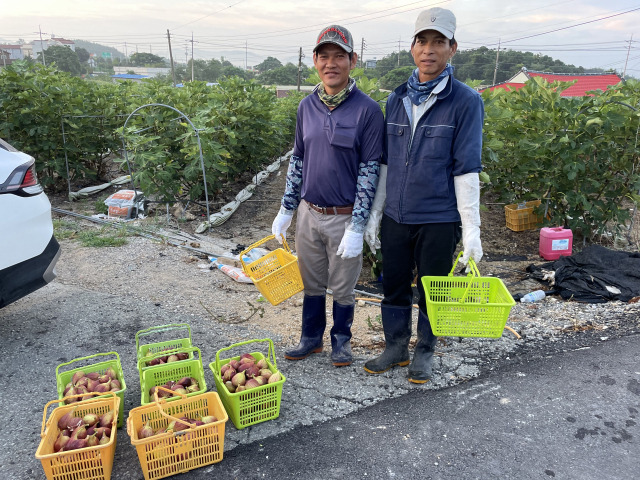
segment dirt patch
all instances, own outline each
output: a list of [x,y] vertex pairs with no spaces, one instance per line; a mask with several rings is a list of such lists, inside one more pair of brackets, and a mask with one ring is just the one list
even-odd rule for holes
[[[236,253],[270,234],[271,224],[277,213],[284,188],[287,166],[285,161],[267,180],[256,188],[254,195],[243,203],[228,221],[201,235],[193,233],[205,218],[206,211],[200,206],[190,206],[184,213],[181,208],[168,209],[158,204],[147,218],[128,223],[155,234],[161,233],[170,239],[170,243],[137,236],[130,236],[126,246],[115,248],[87,248],[72,240],[62,240],[62,254],[57,270],[59,282],[80,285],[87,289],[106,292],[116,295],[129,295],[176,311],[209,316],[213,327],[219,322],[243,325],[247,329],[239,329],[238,340],[256,337],[249,332],[259,328],[267,331],[273,340],[281,346],[295,345],[299,339],[302,293],[298,294],[277,306],[261,300],[255,286],[236,282],[218,270],[210,270],[206,255],[197,251],[218,254],[223,251]],[[478,268],[482,275],[500,277],[513,295],[545,287],[529,277],[525,270],[529,264],[544,262],[538,255],[539,230],[514,232],[506,228],[504,206],[490,196],[483,196],[481,214],[484,257]],[[376,298],[358,293],[359,298],[367,298],[369,303],[360,302],[356,310],[353,328],[353,351],[380,349],[384,343]],[[87,215],[95,214],[96,198],[71,203],[64,197],[51,196],[52,204],[58,208]],[[369,266],[364,266],[357,289],[380,293],[380,285],[373,280]],[[218,208],[236,195],[247,183],[240,180],[229,186],[225,198],[216,199]],[[54,217],[76,222],[78,229],[97,229],[106,227],[55,212]],[[295,251],[295,221],[288,231],[289,244]],[[327,305],[329,319],[332,306],[329,295]],[[324,344],[329,345],[328,330]],[[113,193],[115,187],[100,197]]]

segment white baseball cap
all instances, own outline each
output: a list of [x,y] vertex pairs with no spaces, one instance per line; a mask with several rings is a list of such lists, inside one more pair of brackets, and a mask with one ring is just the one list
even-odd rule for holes
[[420,13],[416,21],[415,26],[414,37],[424,30],[435,30],[441,33],[450,40],[454,37],[456,26],[456,19],[453,13],[449,10],[437,7],[425,10]]

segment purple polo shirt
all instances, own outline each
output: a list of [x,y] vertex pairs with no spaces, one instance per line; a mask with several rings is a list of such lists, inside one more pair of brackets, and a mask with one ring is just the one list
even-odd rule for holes
[[383,115],[378,103],[354,87],[345,101],[332,111],[322,103],[315,91],[300,102],[298,109],[295,141],[293,155],[303,158],[301,198],[320,206],[340,206],[354,204],[360,162],[377,161],[381,158],[383,141],[384,123]]

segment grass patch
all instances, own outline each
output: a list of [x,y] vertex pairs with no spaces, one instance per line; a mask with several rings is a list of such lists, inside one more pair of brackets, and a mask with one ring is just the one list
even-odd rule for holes
[[106,226],[98,229],[83,227],[77,223],[72,221],[58,219],[53,221],[55,238],[59,240],[78,240],[82,246],[89,247],[117,247],[127,244],[127,233],[125,229],[115,230],[111,227]]

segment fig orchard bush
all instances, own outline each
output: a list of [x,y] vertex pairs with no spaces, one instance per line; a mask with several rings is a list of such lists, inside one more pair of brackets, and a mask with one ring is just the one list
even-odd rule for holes
[[629,81],[605,92],[593,92],[593,95],[579,98],[561,97],[560,92],[570,84],[557,82],[550,85],[539,78],[533,78],[520,90],[508,92],[503,90],[487,91],[483,94],[486,114],[485,119],[483,160],[484,168],[490,177],[490,188],[506,203],[535,199],[543,199],[538,213],[548,212],[547,225],[564,225],[580,232],[586,241],[593,241],[594,236],[622,231],[631,219],[630,205],[637,204],[640,187],[640,146],[638,142],[638,131],[640,123],[640,83]]

